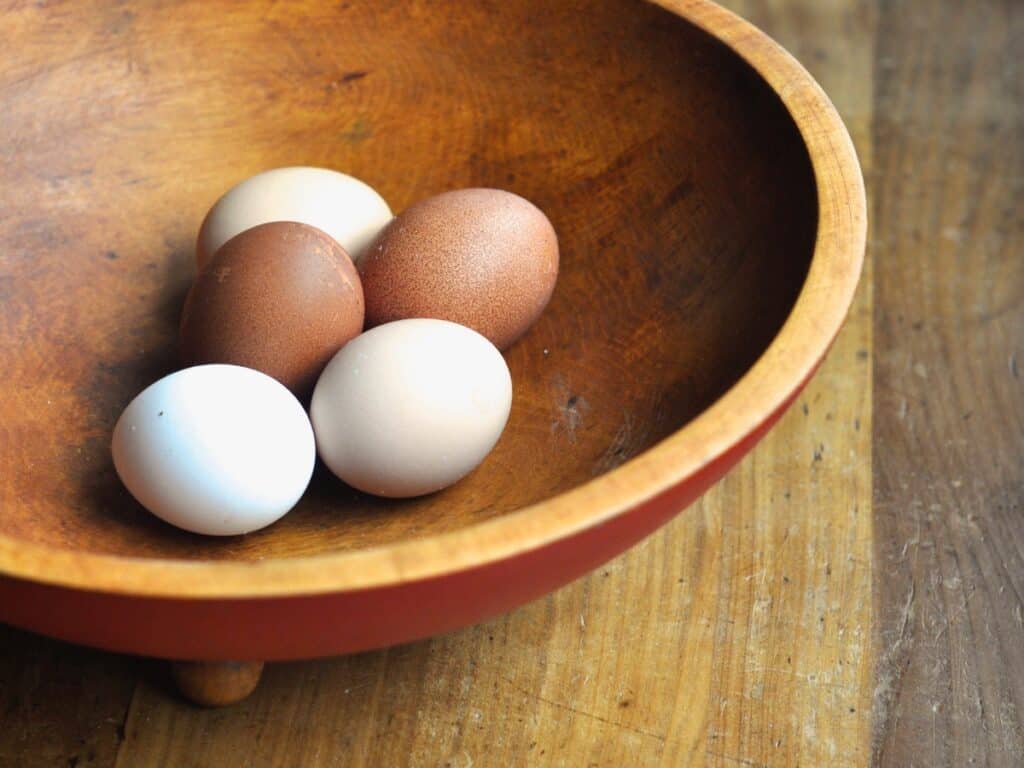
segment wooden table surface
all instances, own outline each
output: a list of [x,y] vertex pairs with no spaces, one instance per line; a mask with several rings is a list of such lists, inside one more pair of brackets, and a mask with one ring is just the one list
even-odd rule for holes
[[846,766],[1018,766],[1024,763],[1024,269],[1024,5],[1017,0],[729,0],[727,5],[754,21],[790,49],[824,85],[848,123],[868,180],[871,235],[866,272],[853,312],[827,363],[789,414],[751,456],[691,509],[646,542],[583,579],[506,617],[433,640],[353,657],[269,666],[258,691],[241,705],[219,710],[196,710],[173,694],[165,664],[80,649],[0,626],[0,766],[507,766]]

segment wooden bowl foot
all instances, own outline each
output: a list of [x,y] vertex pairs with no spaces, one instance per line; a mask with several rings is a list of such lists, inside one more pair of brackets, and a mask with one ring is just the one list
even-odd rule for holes
[[172,673],[178,689],[187,699],[201,706],[216,707],[235,703],[247,697],[258,685],[264,666],[264,662],[199,662],[184,661],[172,663]]

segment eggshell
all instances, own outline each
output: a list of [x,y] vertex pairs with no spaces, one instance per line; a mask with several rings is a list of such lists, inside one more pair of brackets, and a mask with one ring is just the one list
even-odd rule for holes
[[340,350],[326,367],[315,388],[310,411],[320,457],[339,478],[362,491],[388,497],[410,497],[429,493],[453,484],[480,464],[496,443],[508,419],[512,395],[511,376],[502,355],[486,338],[466,327],[437,319],[409,319],[382,325],[359,336]]
[[492,189],[463,189],[430,197],[408,208],[392,221],[366,251],[358,264],[367,304],[366,324],[370,327],[395,320],[416,317],[446,319],[476,329],[503,350],[528,330],[550,300],[558,273],[559,255],[556,233],[546,216],[535,205],[513,193]]
[[299,499],[310,481],[315,461],[315,444],[311,425],[300,403],[279,382],[254,370],[230,365],[206,365],[178,371],[149,386],[128,405],[115,426],[112,442],[113,461],[118,475],[132,495],[154,515],[185,530],[210,535],[235,535],[259,529],[280,519]]
[[201,269],[222,245],[236,235],[254,226],[273,221],[295,221],[319,228],[338,241],[352,258],[357,258],[362,251],[392,218],[390,207],[373,188],[356,178],[331,170],[312,167],[284,167],[260,173],[241,182],[224,194],[210,210],[202,224],[196,246],[198,264]]
[[207,363],[228,363],[252,367],[276,378],[302,399],[309,395],[321,370],[340,347],[362,330],[364,315],[363,293],[357,271],[339,244],[317,228],[294,222],[272,222],[249,229],[228,241],[196,279],[187,297],[181,325],[181,359],[186,366]]

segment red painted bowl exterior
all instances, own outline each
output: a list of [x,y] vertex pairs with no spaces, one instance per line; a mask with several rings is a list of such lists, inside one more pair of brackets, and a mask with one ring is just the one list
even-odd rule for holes
[[0,579],[0,618],[13,625],[78,644],[155,657],[212,660],[280,660],[344,654],[408,642],[456,629],[500,614],[539,597],[583,575],[637,543],[697,499],[745,455],[774,424],[804,386],[802,382],[785,404],[735,446],[677,485],[605,523],[516,556],[443,576],[366,590],[273,598],[181,600],[88,592],[4,577]]

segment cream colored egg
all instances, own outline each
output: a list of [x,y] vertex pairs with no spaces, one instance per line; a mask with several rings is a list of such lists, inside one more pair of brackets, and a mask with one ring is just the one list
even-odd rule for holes
[[409,319],[383,324],[353,339],[332,358],[318,380],[312,399],[310,413],[320,457],[341,480],[365,492],[388,497],[411,497],[433,492],[453,484],[478,466],[498,441],[509,416],[512,393],[511,376],[502,355],[485,337],[466,327],[443,320]]
[[373,188],[356,178],[328,169],[309,167],[286,167],[267,171],[248,178],[227,191],[210,210],[202,224],[196,245],[197,259],[201,270],[220,246],[236,235],[257,225],[275,221],[293,221],[313,226],[325,232],[340,244],[354,261],[392,218],[390,207]]

